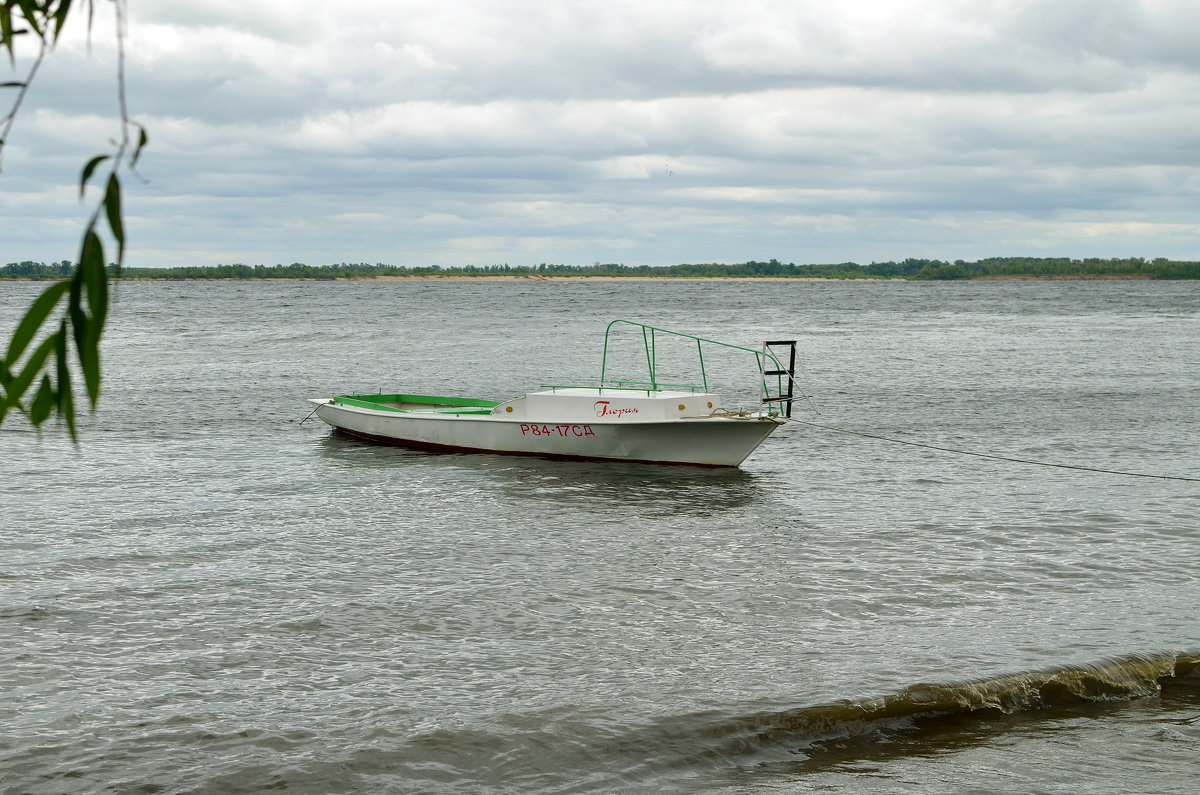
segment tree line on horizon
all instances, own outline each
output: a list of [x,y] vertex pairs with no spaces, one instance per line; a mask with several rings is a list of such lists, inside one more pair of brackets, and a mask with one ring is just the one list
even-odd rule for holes
[[[270,266],[241,264],[152,268],[109,265],[109,277],[116,279],[236,280],[261,279],[303,279],[326,280],[388,276],[443,276],[584,277],[725,278],[796,278],[950,280],[996,277],[1086,277],[1101,276],[1152,279],[1200,279],[1200,262],[1136,258],[1063,258],[995,257],[970,262],[909,258],[901,261],[797,265],[773,259],[765,262],[753,261],[737,264],[703,263],[656,266],[595,263],[587,266],[543,263],[533,266],[487,265],[406,267],[379,263],[346,263],[318,266],[297,263]],[[27,261],[0,266],[0,279],[51,280],[69,278],[76,264],[66,260],[48,263]]]

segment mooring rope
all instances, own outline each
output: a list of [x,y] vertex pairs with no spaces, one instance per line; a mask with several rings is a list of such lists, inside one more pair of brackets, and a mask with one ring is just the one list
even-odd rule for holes
[[796,419],[788,417],[789,421],[820,429],[898,444],[956,454],[1030,465],[1118,475],[1123,476],[1193,482],[1200,482],[1200,478],[1142,473],[1039,461],[959,449],[899,439]]

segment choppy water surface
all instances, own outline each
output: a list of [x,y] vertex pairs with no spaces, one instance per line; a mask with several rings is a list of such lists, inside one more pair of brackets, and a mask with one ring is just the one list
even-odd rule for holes
[[[122,283],[104,347],[106,378],[100,411],[86,423],[79,448],[10,420],[0,431],[0,792],[412,791],[828,791],[1193,792],[1200,773],[1200,621],[1200,483],[1005,464],[791,424],[735,471],[413,452],[343,439],[307,415],[306,397],[384,389],[505,399],[543,383],[591,383],[598,374],[603,324],[619,316],[754,347],[764,338],[796,337],[821,414],[797,409],[797,418],[887,437],[1012,457],[1152,474],[1200,477],[1200,291],[1198,283],[672,283],[571,281],[462,283]],[[39,286],[0,283],[0,328],[8,331]]]

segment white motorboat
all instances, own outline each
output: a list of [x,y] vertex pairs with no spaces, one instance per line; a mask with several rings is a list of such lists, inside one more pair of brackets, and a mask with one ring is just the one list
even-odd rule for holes
[[[795,367],[795,341],[769,341],[756,350],[617,319],[607,327],[601,375],[597,386],[547,386],[508,401],[406,394],[371,394],[312,399],[317,416],[339,431],[373,441],[428,449],[713,466],[739,466],[791,413]],[[763,398],[753,410],[729,410],[709,387],[704,367],[705,345],[747,352],[756,357]],[[606,381],[610,335],[617,324],[641,328],[650,377],[648,381]],[[694,340],[700,363],[701,383],[688,385],[657,382],[659,335]],[[773,352],[782,346],[790,350],[786,367]]]

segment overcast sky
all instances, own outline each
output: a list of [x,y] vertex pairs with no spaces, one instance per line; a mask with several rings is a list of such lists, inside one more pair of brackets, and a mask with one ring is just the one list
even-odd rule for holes
[[[1200,4],[1192,0],[939,0],[751,0],[329,1],[293,0],[128,0],[127,92],[130,113],[150,131],[137,178],[125,178],[129,265],[137,266],[365,262],[413,266],[620,262],[632,265],[777,259],[799,263],[1000,256],[1137,256],[1200,260]],[[0,261],[75,259],[84,212],[77,189],[80,167],[118,134],[110,3],[98,0],[90,51],[81,15],[43,69],[9,139],[0,176]]]

